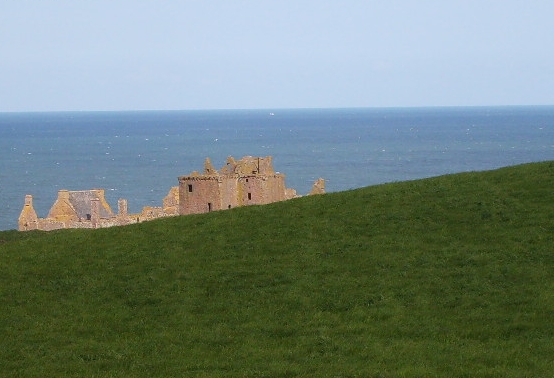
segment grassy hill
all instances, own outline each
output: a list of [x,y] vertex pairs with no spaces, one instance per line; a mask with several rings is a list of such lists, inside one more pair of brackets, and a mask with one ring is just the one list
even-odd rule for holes
[[395,183],[253,207],[161,220],[121,228],[43,232],[0,232],[0,376],[11,377],[309,377],[488,376],[519,377],[553,376],[554,362],[554,161],[506,168],[489,172],[465,173],[415,181]]

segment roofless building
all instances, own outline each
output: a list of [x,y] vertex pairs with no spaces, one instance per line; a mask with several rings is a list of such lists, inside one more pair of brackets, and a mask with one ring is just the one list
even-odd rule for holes
[[[194,214],[227,209],[248,205],[259,205],[286,200],[297,197],[296,191],[285,187],[285,175],[274,171],[271,157],[258,157],[246,156],[239,160],[229,157],[224,165],[219,171],[214,168],[209,158],[205,160],[203,173],[193,172],[189,175],[178,177],[179,186],[171,188],[168,194],[162,201],[162,207],[144,207],[141,213],[129,214],[127,208],[127,200],[121,198],[118,202],[118,212],[114,213],[105,198],[104,189],[98,189],[75,191],[59,190],[57,199],[51,208],[46,218],[39,218],[33,207],[33,198],[30,194],[25,197],[25,203],[20,215],[18,223],[19,231],[36,230],[50,230],[66,228],[99,228],[125,225],[170,216]],[[315,182],[310,195],[324,193],[324,180],[320,179]]]

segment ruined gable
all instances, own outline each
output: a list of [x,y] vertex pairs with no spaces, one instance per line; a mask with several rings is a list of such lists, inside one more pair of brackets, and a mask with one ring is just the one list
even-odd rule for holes
[[218,173],[217,171],[212,164],[210,159],[211,158],[207,157],[204,164],[204,174],[207,175],[217,175]]
[[179,188],[177,185],[176,187],[172,187],[166,197],[164,197],[163,201],[162,201],[164,213],[177,215],[179,210]]
[[32,195],[26,195],[25,200],[24,206],[21,212],[18,220],[18,224],[19,230],[34,230],[38,228],[38,217],[35,210],[33,206],[33,199]]
[[59,191],[57,200],[49,211],[48,218],[54,219],[60,221],[77,221],[90,220],[92,216],[92,201],[97,200],[99,201],[98,215],[102,218],[109,218],[114,217],[113,212],[105,199],[104,190],[100,189],[94,189],[92,190],[75,191],[61,190]]
[[71,220],[75,221],[79,220],[79,216],[76,210],[73,206],[70,201],[69,195],[69,191],[65,190],[58,191],[58,197],[49,212],[47,218],[54,219],[52,220],[67,221]]
[[115,216],[110,206],[107,202],[105,198],[104,190],[100,189],[93,189],[95,190],[75,191],[70,191],[69,194],[70,203],[71,203],[77,212],[79,218],[83,219],[92,212],[91,203],[94,199],[99,201],[99,214],[98,214],[100,218],[110,218]]
[[323,178],[319,178],[319,179],[315,181],[309,194],[311,195],[324,194],[325,192],[325,181]]

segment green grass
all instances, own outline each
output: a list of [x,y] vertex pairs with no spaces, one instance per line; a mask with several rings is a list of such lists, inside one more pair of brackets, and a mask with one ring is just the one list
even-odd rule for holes
[[124,227],[95,230],[66,230],[50,232],[0,232],[0,377],[402,377],[425,376],[464,377],[550,377],[554,372],[554,161],[506,168],[489,172],[467,173],[390,184],[208,214],[165,219]]

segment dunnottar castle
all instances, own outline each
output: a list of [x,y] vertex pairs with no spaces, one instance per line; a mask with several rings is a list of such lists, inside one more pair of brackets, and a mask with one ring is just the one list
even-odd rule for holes
[[[177,178],[179,185],[171,188],[167,196],[163,198],[161,207],[144,207],[141,213],[129,214],[127,210],[127,200],[121,198],[118,202],[118,212],[114,213],[105,198],[104,189],[97,189],[76,191],[60,190],[57,199],[51,208],[46,218],[39,218],[33,207],[33,195],[26,195],[25,202],[18,221],[19,231],[38,230],[46,231],[67,228],[100,228],[138,223],[164,217],[202,213],[249,205],[258,205],[281,201],[299,197],[294,189],[285,188],[285,175],[274,171],[271,157],[258,157],[246,156],[239,160],[229,157],[220,171],[214,168],[209,158],[205,160],[203,173],[193,172],[189,175]],[[321,194],[325,192],[325,184],[323,179],[318,179],[309,194]]]

